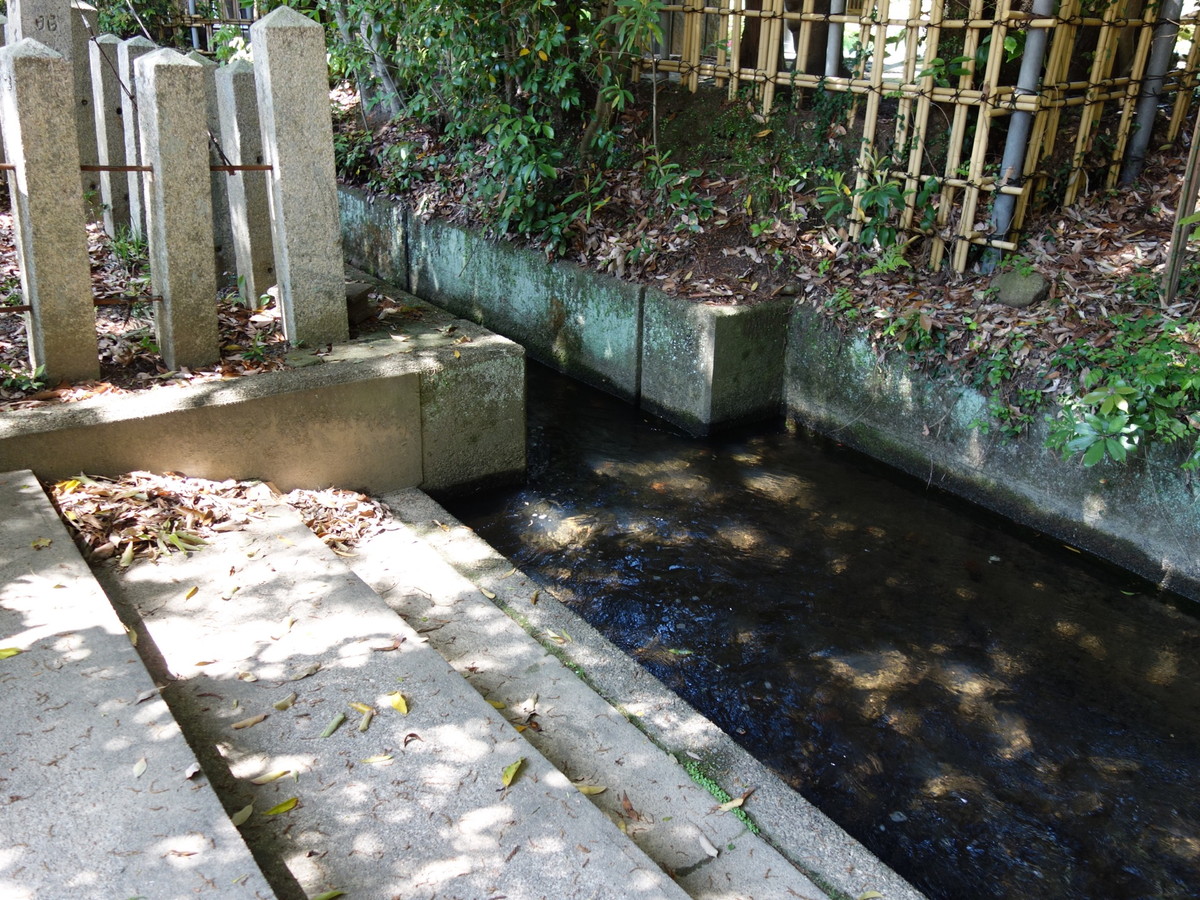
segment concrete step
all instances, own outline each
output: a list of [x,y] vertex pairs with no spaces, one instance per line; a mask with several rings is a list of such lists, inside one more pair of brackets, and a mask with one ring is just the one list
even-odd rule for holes
[[207,781],[196,770],[196,760],[126,633],[36,479],[28,471],[0,474],[0,648],[22,651],[0,659],[0,813],[0,896],[10,900],[33,898],[147,897],[170,900],[207,896],[266,899],[275,896]]
[[[278,895],[289,900],[341,889],[348,897],[571,898],[682,898],[685,894],[527,742],[410,627],[263,487],[253,498],[258,508],[242,530],[216,534],[202,551],[100,572],[100,580],[117,607],[134,625],[156,675],[171,682],[164,693],[230,814],[254,806],[240,829]],[[376,712],[368,726],[354,704],[364,704]],[[503,776],[519,760],[525,760],[508,788]],[[398,691],[407,704],[407,715],[393,706]]]
[[[675,758],[656,745],[567,666],[500,609],[478,586],[458,572],[409,527],[398,521],[360,544],[348,563],[388,604],[422,632],[443,657],[487,699],[503,705],[501,712],[546,758],[578,784],[605,789],[589,797],[693,898],[823,898],[827,895],[731,812],[721,809],[711,793],[696,783]],[[528,606],[533,587],[509,566],[509,577],[493,582],[487,594],[523,595],[518,603]],[[414,509],[411,499],[390,495],[385,500],[403,513]]]
[[[574,778],[607,786],[606,792],[591,797],[613,819],[624,823],[631,837],[694,897],[802,897],[883,895],[888,900],[921,900],[921,894],[649,673],[420,490],[410,489],[381,496],[396,520],[391,529],[360,546],[351,564],[392,606],[425,631],[432,644],[484,695],[505,703],[509,720],[520,722],[534,711],[541,730],[523,734],[561,770]],[[676,761],[698,760],[702,770],[734,797],[754,789],[742,808],[762,830],[762,838],[752,835],[732,813],[715,811],[716,801],[690,780]],[[451,576],[429,560],[432,552],[455,571]]]

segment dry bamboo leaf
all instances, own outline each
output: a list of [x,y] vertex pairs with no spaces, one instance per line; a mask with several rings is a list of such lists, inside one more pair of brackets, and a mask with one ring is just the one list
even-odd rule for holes
[[404,715],[408,715],[409,709],[407,701],[403,694],[397,690],[386,695],[390,698],[390,706]]
[[385,753],[366,758],[360,760],[361,763],[368,764],[381,764],[393,761],[394,757],[391,753]]
[[254,804],[249,804],[231,816],[231,822],[235,827],[239,827],[245,823],[254,812]]
[[290,774],[292,774],[292,770],[284,769],[286,770],[279,770],[255,777],[251,779],[251,783],[257,785],[263,785],[273,782]]
[[235,730],[239,730],[251,727],[260,723],[267,718],[267,714],[258,714],[235,723],[230,727]]
[[295,692],[291,692],[288,696],[272,705],[277,711],[285,711],[293,706],[298,696]]

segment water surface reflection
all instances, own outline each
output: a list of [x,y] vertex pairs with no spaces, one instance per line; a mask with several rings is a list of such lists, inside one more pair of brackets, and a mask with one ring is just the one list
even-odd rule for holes
[[531,481],[522,489],[451,503],[452,510],[535,576],[557,585],[578,611],[931,897],[1183,898],[1200,894],[1200,621],[1080,557],[1040,544],[831,446],[778,431],[693,442],[654,425],[625,405],[536,367],[530,381]]

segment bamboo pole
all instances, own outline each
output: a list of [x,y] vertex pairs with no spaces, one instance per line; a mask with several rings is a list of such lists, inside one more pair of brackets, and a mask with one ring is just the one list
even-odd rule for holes
[[684,14],[684,42],[681,57],[682,70],[681,76],[687,89],[694,93],[699,87],[699,75],[701,36],[703,0],[686,0],[686,8]]
[[[1110,77],[1117,38],[1117,29],[1110,25],[1102,26],[1089,75],[1089,86],[1085,94],[1067,185],[1063,197],[1063,205],[1070,206],[1075,202],[1085,182],[1084,161],[1094,143],[1094,125],[1098,125],[1104,106],[1104,98],[1098,83]],[[1115,18],[1118,9],[1124,14],[1126,2],[1122,0],[1106,8],[1104,17],[1108,20]]]
[[852,239],[856,241],[860,239],[865,218],[859,199],[867,186],[869,175],[873,174],[878,162],[876,153],[875,143],[883,81],[883,71],[886,54],[886,30],[890,0],[877,0],[877,15],[873,27],[870,70],[871,91],[867,95],[862,141],[858,162],[853,195],[853,213],[849,231]]
[[[961,192],[962,188],[951,181],[958,178],[963,148],[965,144],[969,105],[956,98],[950,132],[946,163],[943,175],[943,183],[938,208],[936,234],[932,244],[930,264],[935,270],[941,266],[946,249],[945,233],[948,227],[956,196]],[[958,77],[958,89],[960,93],[972,91],[974,79],[975,59],[981,39],[980,31],[976,29],[964,29],[962,56],[967,58],[963,74]],[[969,14],[973,20],[982,15],[983,0],[970,0]]]
[[[1144,77],[1150,54],[1154,30],[1154,9],[1147,9],[1131,69],[1131,79],[1127,87],[1117,134],[1117,146],[1114,151],[1123,157],[1127,143],[1134,114],[1140,86]],[[1119,175],[1111,171],[1105,185],[1110,189],[1116,186]]]
[[782,20],[784,0],[763,0],[763,12],[768,14],[760,30],[759,67],[767,76],[762,83],[761,90],[762,115],[769,116],[772,109],[778,73],[783,24]]
[[[905,209],[901,221],[901,227],[905,230],[911,230],[918,212],[916,203],[920,188],[922,167],[924,162],[930,114],[932,103],[927,92],[933,85],[932,60],[938,57],[941,28],[936,22],[944,10],[944,0],[933,0],[931,20],[928,29],[922,72],[927,74],[920,75],[920,86],[923,90],[916,100],[916,119],[914,123],[914,143],[909,153],[905,182]],[[920,12],[923,0],[911,0],[911,8],[915,14]],[[914,44],[910,56],[916,61],[918,48]],[[915,41],[917,29],[910,27],[909,34]],[[914,69],[909,80],[918,76]]]
[[1200,11],[1181,18],[1181,27],[1190,27],[1192,31],[1192,42],[1175,96],[1167,137],[1168,143],[1173,143],[1177,140],[1186,119],[1197,83],[1197,70],[1200,65]]
[[1168,307],[1174,302],[1182,269],[1188,250],[1189,233],[1193,230],[1194,224],[1187,221],[1194,214],[1200,189],[1200,119],[1193,132],[1185,176],[1182,184],[1162,286],[1162,307]]
[[[955,246],[951,261],[954,272],[964,272],[967,266],[970,241],[979,235],[975,228],[975,220],[980,198],[980,183],[984,173],[991,118],[988,113],[990,99],[979,105],[972,151],[968,163],[968,176],[969,186],[965,189],[961,207],[958,229],[959,240]],[[997,82],[1008,18],[1009,0],[1001,0],[991,31],[991,48],[982,83],[985,93],[990,94]]]

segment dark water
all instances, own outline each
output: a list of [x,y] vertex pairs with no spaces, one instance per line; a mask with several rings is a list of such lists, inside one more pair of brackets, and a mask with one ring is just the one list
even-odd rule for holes
[[826,443],[774,430],[699,442],[679,437],[618,402],[539,368],[530,374],[530,481],[525,488],[449,504],[500,551],[567,595],[585,617],[932,898],[1180,898],[1200,895],[1200,622],[1134,583],[1056,545],[1026,541],[1016,531]]

